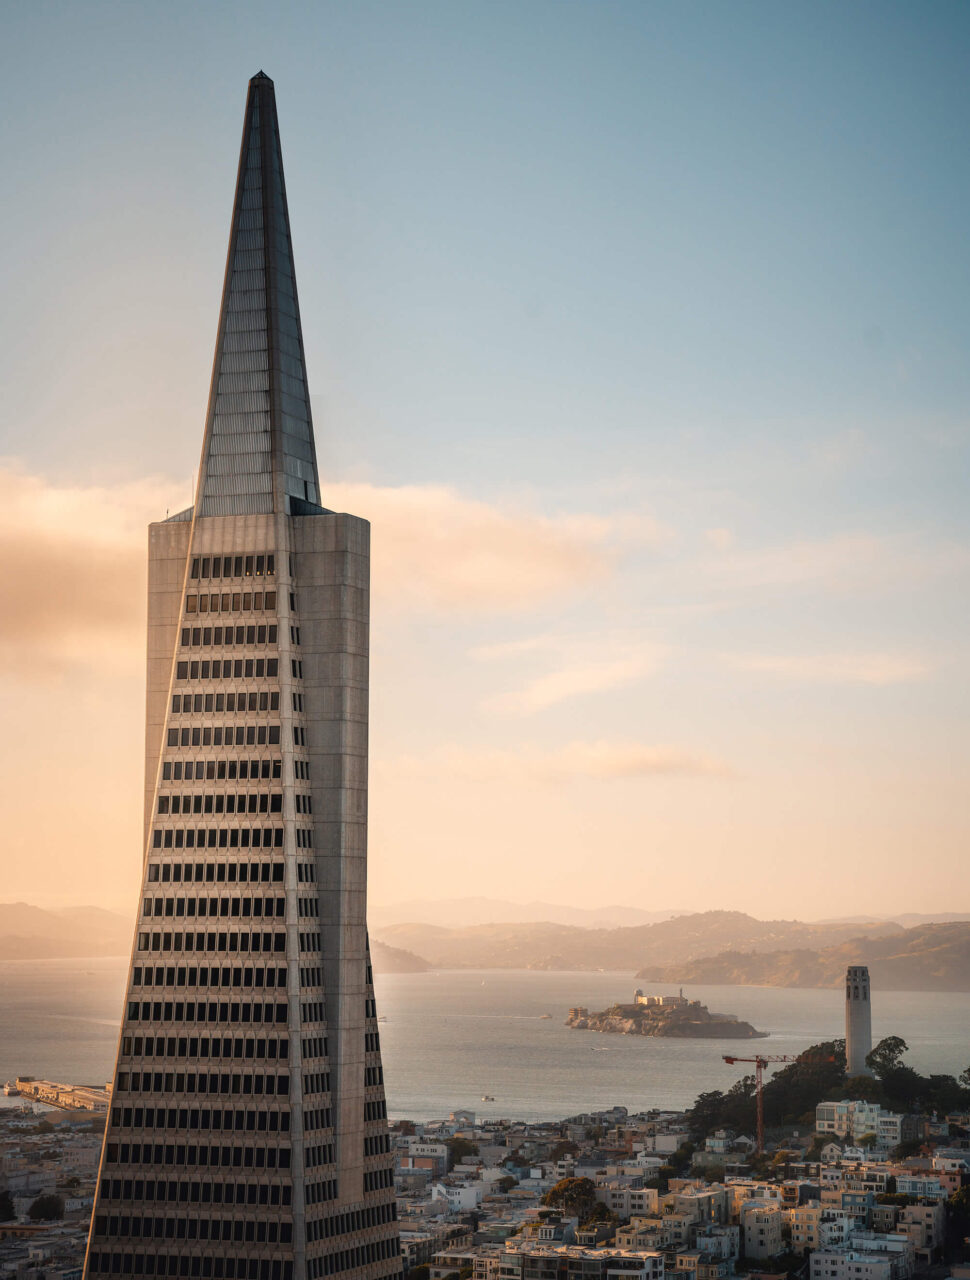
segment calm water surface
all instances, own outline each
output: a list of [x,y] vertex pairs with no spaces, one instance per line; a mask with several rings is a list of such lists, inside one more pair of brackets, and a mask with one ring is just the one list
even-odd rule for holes
[[[629,999],[636,984],[631,974],[504,971],[445,971],[377,977],[377,992],[390,1115],[425,1120],[464,1106],[488,1117],[555,1118],[617,1103],[633,1108],[688,1106],[701,1091],[729,1087],[744,1069],[723,1064],[723,1053],[795,1054],[817,1041],[842,1035],[842,992],[740,987],[690,987],[684,992],[718,1011],[732,1013],[770,1033],[770,1039],[755,1041],[684,1041],[604,1035],[571,1030],[563,1025],[569,1005],[580,1004],[598,1010],[618,999]],[[0,1082],[24,1073],[72,1082],[106,1081],[113,1066],[128,958],[0,963]],[[959,1073],[970,1064],[970,993],[873,993],[873,1037],[900,1034],[910,1045],[909,1063],[923,1072]],[[0,1096],[0,1106],[17,1102]]]

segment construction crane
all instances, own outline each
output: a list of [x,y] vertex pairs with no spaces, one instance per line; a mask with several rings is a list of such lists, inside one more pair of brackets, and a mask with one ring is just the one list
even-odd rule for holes
[[723,1055],[723,1060],[729,1064],[743,1063],[755,1065],[757,1124],[757,1151],[760,1156],[764,1151],[763,1071],[768,1064],[785,1063],[800,1061],[810,1064],[835,1061],[832,1055],[826,1057],[809,1059],[801,1055],[759,1055],[749,1058]]

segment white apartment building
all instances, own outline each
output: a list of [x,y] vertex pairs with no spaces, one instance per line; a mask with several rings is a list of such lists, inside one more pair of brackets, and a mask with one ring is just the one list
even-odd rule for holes
[[484,1187],[482,1183],[476,1182],[465,1185],[438,1182],[433,1185],[432,1192],[432,1200],[444,1200],[451,1211],[467,1211],[476,1209],[481,1204],[484,1193]]
[[886,1112],[877,1104],[860,1100],[842,1100],[831,1102],[820,1102],[816,1108],[816,1132],[822,1135],[833,1135],[843,1139],[851,1138],[857,1141],[865,1135],[874,1134],[878,1140],[880,1119],[886,1117],[886,1133],[901,1131],[902,1118]]
[[898,1272],[894,1269],[896,1261],[891,1254],[863,1253],[842,1249],[821,1249],[811,1255],[810,1264],[810,1280],[898,1280]]
[[740,1252],[740,1226],[728,1224],[724,1225],[710,1225],[697,1232],[694,1246],[700,1251],[715,1259],[729,1261],[736,1259]]
[[803,1253],[807,1250],[840,1246],[845,1244],[855,1224],[855,1217],[851,1214],[824,1206],[816,1201],[787,1210],[792,1234],[791,1246],[793,1251]]

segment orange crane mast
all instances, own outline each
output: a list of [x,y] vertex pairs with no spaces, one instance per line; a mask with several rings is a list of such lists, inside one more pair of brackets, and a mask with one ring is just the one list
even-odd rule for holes
[[766,1065],[774,1063],[788,1063],[797,1061],[800,1055],[760,1055],[750,1058],[723,1055],[723,1060],[729,1064],[742,1063],[755,1065],[757,1122],[757,1151],[759,1155],[764,1153],[764,1119],[763,1096],[763,1072]]

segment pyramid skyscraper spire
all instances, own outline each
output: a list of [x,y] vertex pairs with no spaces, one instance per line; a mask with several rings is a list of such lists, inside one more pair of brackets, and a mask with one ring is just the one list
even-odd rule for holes
[[249,85],[200,474],[197,512],[201,516],[296,512],[301,502],[319,505],[320,494],[273,81],[260,72]]
[[194,508],[150,526],[144,830],[141,891],[84,1276],[198,1277],[216,1280],[318,1280],[323,1277],[383,1280],[400,1275],[401,1261],[377,1018],[366,928],[369,632],[369,526],[363,518],[324,510],[320,502],[273,84],[261,73],[250,84],[198,488]]

